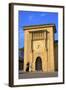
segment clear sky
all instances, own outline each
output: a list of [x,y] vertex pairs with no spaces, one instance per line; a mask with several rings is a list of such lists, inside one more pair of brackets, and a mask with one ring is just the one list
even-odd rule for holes
[[55,34],[55,40],[58,40],[58,13],[50,12],[42,12],[28,11],[19,11],[18,14],[18,19],[19,19],[18,23],[19,27],[18,26],[19,38],[19,48],[25,47],[24,46],[24,33],[23,28],[24,26],[33,25],[47,24],[55,24],[56,26],[56,30],[57,32]]

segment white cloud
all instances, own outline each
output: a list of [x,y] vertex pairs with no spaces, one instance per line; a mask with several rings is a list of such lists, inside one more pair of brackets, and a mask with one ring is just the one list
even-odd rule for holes
[[40,14],[40,16],[46,16],[46,14]]
[[32,20],[33,18],[33,16],[29,16],[29,20]]

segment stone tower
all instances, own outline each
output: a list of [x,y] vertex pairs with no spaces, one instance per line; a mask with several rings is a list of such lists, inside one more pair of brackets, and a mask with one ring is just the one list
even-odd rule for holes
[[24,71],[30,71],[28,72],[34,71],[32,72],[36,71],[49,72],[54,72],[54,33],[56,30],[55,29],[55,25],[53,24],[46,24],[48,25],[44,24],[46,25],[40,25],[26,26],[24,28]]

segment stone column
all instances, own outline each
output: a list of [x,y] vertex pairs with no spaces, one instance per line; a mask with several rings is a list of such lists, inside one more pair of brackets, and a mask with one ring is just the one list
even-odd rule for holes
[[50,72],[54,72],[54,37],[53,39],[54,35],[53,37],[54,32],[52,27],[48,30],[50,30],[49,39],[49,56],[48,59],[49,57],[48,63],[48,67],[49,65],[48,70]]
[[27,58],[27,31],[24,31],[24,71],[26,71]]

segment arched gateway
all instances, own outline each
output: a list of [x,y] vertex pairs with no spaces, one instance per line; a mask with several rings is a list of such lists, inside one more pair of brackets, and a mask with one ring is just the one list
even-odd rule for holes
[[[47,24],[43,25],[39,25],[27,26],[24,27],[24,71],[35,72],[35,71],[50,72],[54,72],[54,67],[55,69],[54,64],[55,64],[54,61],[54,32],[56,31],[55,26],[54,24]],[[29,62],[29,65],[26,64]]]
[[42,70],[42,61],[40,57],[37,57],[36,59],[35,66],[35,70],[40,71]]

